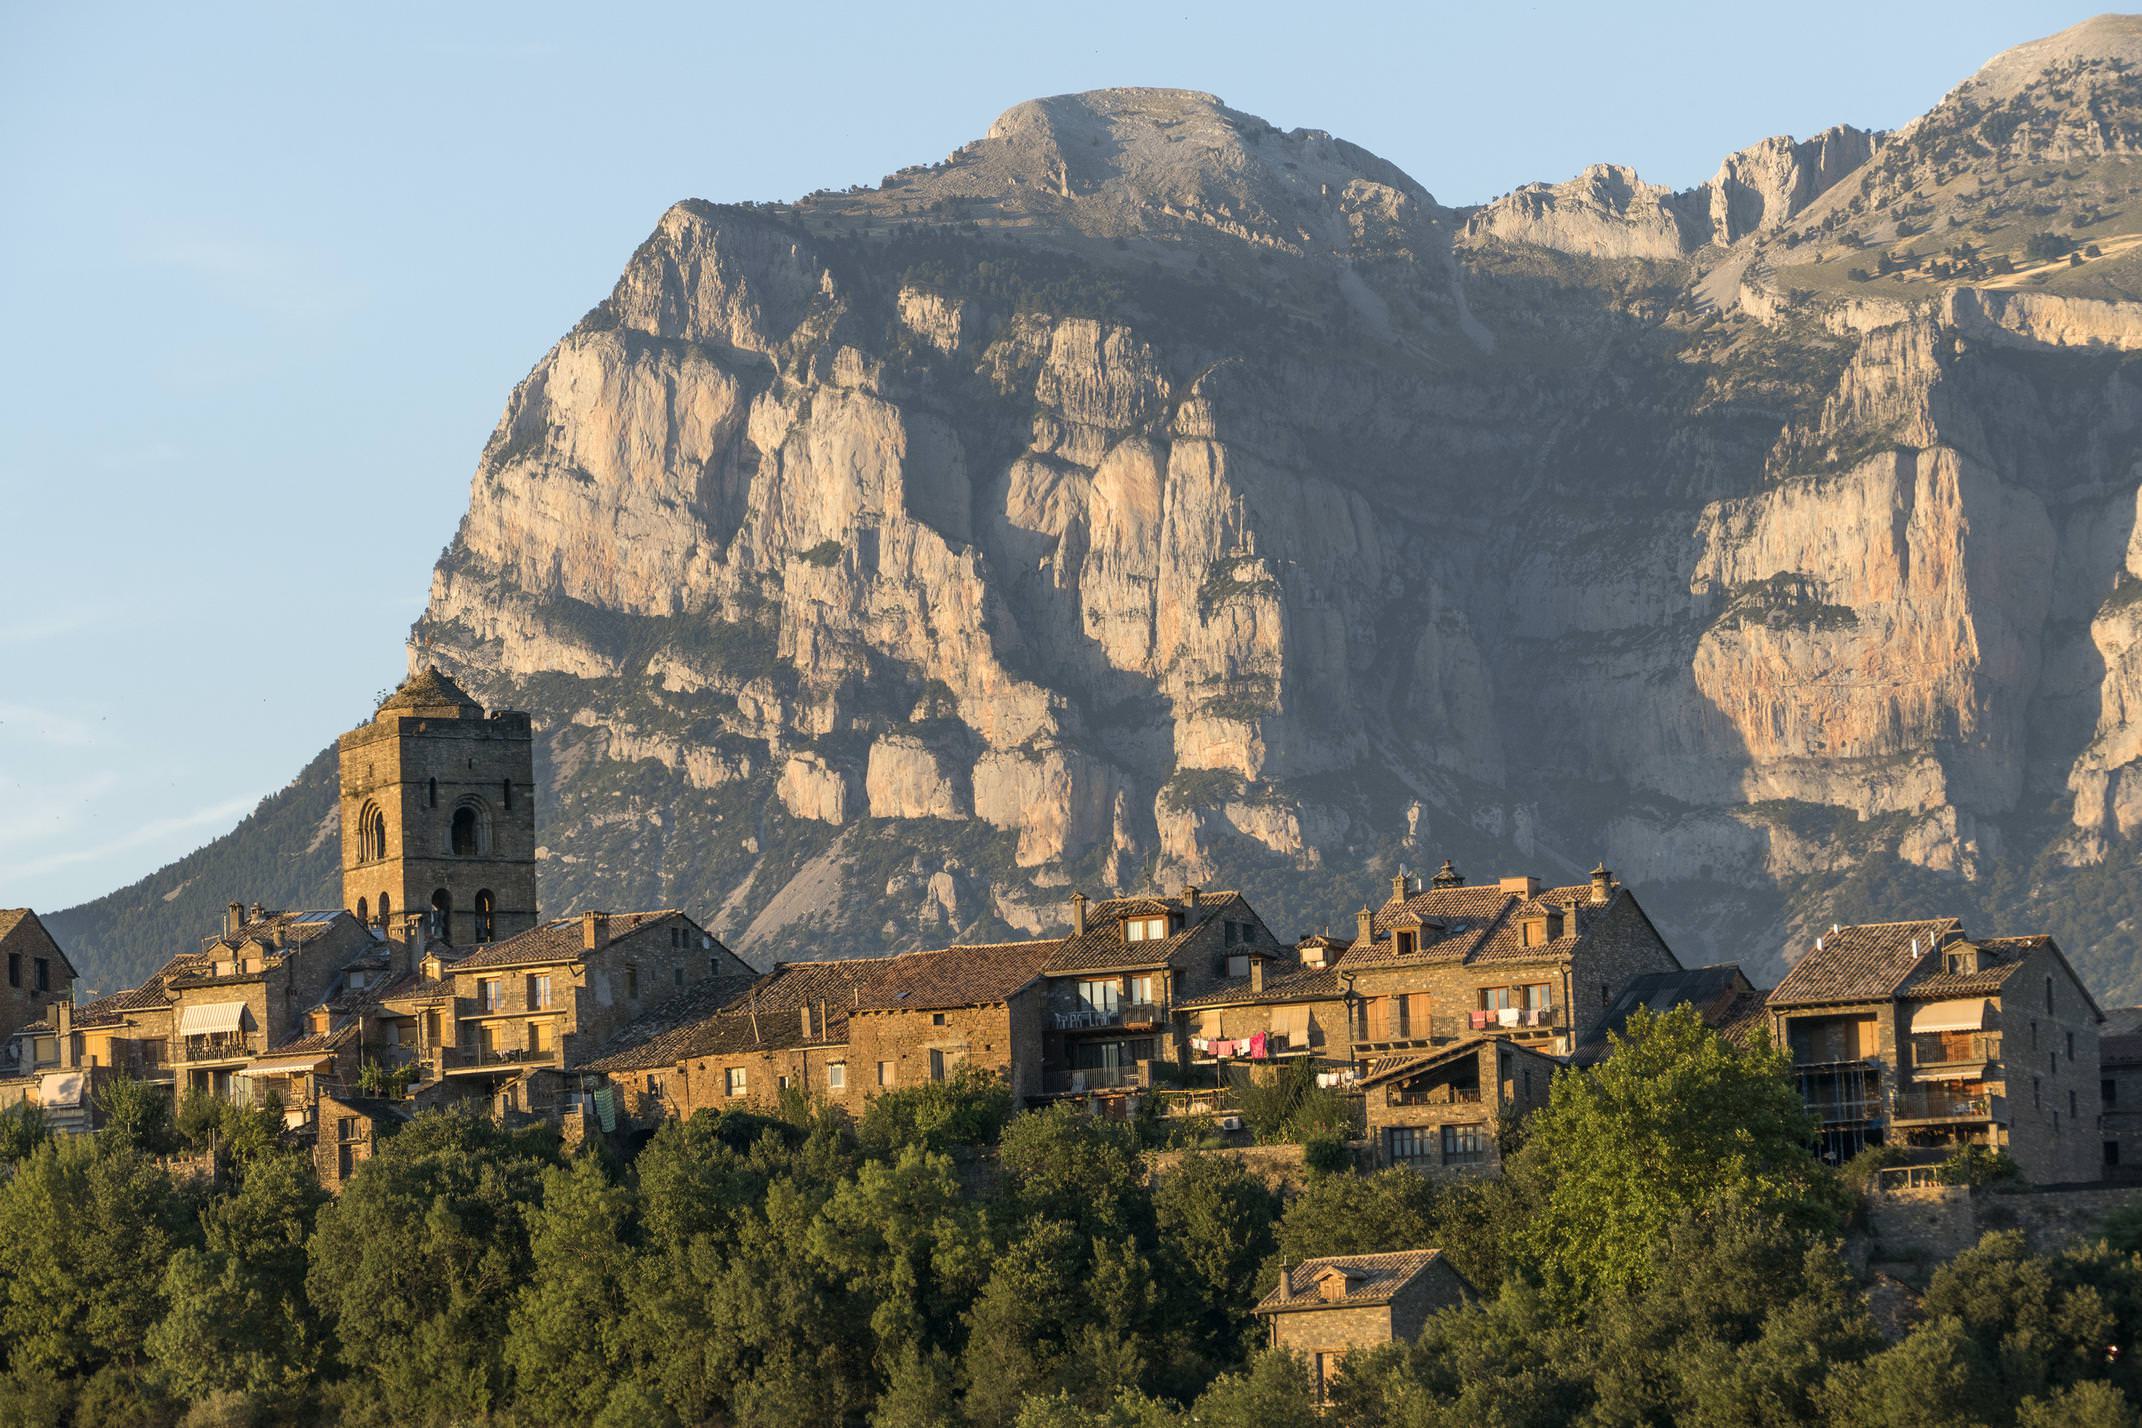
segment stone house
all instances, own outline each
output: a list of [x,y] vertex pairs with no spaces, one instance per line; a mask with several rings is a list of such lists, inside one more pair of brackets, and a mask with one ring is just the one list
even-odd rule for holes
[[1292,951],[1276,939],[1241,893],[1203,891],[1192,885],[1175,897],[1121,897],[1089,903],[1081,893],[1072,897],[1070,934],[1061,940],[1047,966],[1048,990],[1043,1095],[1077,1094],[1112,1099],[1126,1098],[1154,1084],[1154,1066],[1180,1068],[1188,1048],[1177,1012],[1186,1001],[1224,989],[1261,987],[1271,965],[1293,965]]
[[1369,1140],[1379,1164],[1413,1169],[1438,1178],[1454,1179],[1499,1174],[1504,1133],[1533,1110],[1546,1104],[1554,1074],[1564,1066],[1561,1059],[1509,1039],[1475,1035],[1451,1044],[1377,1057],[1359,1079]]
[[1704,1024],[1736,1044],[1746,1045],[1768,1036],[1767,991],[1755,988],[1737,964],[1721,964],[1640,975],[1624,985],[1600,1022],[1588,1032],[1571,1059],[1574,1065],[1592,1067],[1605,1059],[1612,1050],[1612,1038],[1624,1032],[1630,1019],[1641,1009],[1659,1014],[1683,1005],[1694,1007]]
[[416,968],[383,988],[358,1017],[383,1063],[413,1065],[420,1100],[482,1097],[496,1110],[542,1115],[556,1110],[561,1074],[586,1062],[635,1020],[681,993],[702,986],[734,987],[748,982],[753,971],[715,937],[678,909],[627,913],[588,912],[555,920],[456,957],[447,949],[429,945]]
[[1281,1268],[1277,1283],[1254,1310],[1268,1324],[1268,1345],[1300,1355],[1309,1366],[1318,1403],[1326,1403],[1347,1355],[1396,1341],[1413,1341],[1431,1314],[1459,1304],[1472,1290],[1436,1248],[1387,1253],[1323,1257]]
[[2005,1150],[2031,1184],[2095,1180],[2102,1168],[2099,1009],[2050,936],[1970,939],[1956,918],[1833,927],[1799,960],[1766,1001],[1773,1039],[1789,1051],[1802,1097],[1819,1123],[1824,1156],[1839,1161],[1874,1143],[1917,1149],[1933,1160],[1969,1143]]
[[0,1038],[10,1037],[19,1028],[42,1018],[52,1002],[71,999],[76,973],[68,959],[31,908],[0,909],[0,965],[4,965],[5,979],[0,982]]
[[380,1144],[410,1118],[414,1108],[411,1102],[368,1098],[337,1093],[323,1093],[317,1098],[316,1133],[313,1146],[315,1172],[323,1188],[338,1195],[359,1166],[374,1154]]
[[881,957],[783,964],[745,986],[709,987],[673,1002],[629,1029],[586,1068],[620,1091],[625,1115],[637,1125],[731,1107],[768,1110],[791,1089],[855,1112],[880,1091],[942,1079],[964,1064],[998,1075],[1021,1099],[1039,1094],[1046,992],[1042,973],[1059,944],[1050,939],[1023,943],[964,945]]
[[2142,1178],[2142,1008],[2123,1008],[2107,1012],[2100,1040],[2100,1091],[2103,1176],[2108,1180],[2134,1181]]
[[1194,1065],[1221,1063],[1261,1037],[1267,1055],[1306,1055],[1330,1072],[1361,1074],[1375,1058],[1443,1046],[1477,1035],[1509,1040],[1550,1055],[1566,1056],[1599,1028],[1616,996],[1636,978],[1683,970],[1630,891],[1599,867],[1587,884],[1545,889],[1531,876],[1505,878],[1492,885],[1469,885],[1447,861],[1429,886],[1400,875],[1381,909],[1358,911],[1355,938],[1342,948],[1329,937],[1305,938],[1295,953],[1248,980],[1181,1000]]

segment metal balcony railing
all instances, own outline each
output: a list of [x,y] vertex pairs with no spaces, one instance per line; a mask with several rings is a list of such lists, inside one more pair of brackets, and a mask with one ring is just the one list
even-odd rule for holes
[[1915,1036],[1910,1039],[1911,1064],[1915,1067],[1973,1064],[1997,1060],[2001,1057],[2001,1037],[1997,1032],[1960,1035],[1933,1035]]
[[1059,1030],[1105,1029],[1120,1027],[1157,1027],[1165,1021],[1168,1012],[1165,1004],[1150,1002],[1124,1002],[1111,1007],[1082,1005],[1072,1010],[1053,1013],[1054,1026]]
[[1044,1075],[1044,1091],[1051,1094],[1073,1094],[1091,1091],[1146,1087],[1150,1080],[1142,1066],[1125,1066],[1063,1069],[1049,1072]]
[[1393,1088],[1387,1101],[1391,1106],[1418,1107],[1453,1105],[1477,1105],[1483,1102],[1483,1091],[1478,1087],[1439,1086],[1420,1090],[1404,1090]]
[[186,1037],[180,1043],[177,1060],[184,1063],[189,1063],[246,1058],[257,1053],[251,1038],[243,1034],[219,1034],[215,1035]]
[[1910,1093],[1897,1096],[1893,1114],[1895,1120],[1984,1120],[1992,1117],[1992,1098],[1986,1095],[1953,1095]]
[[1565,1024],[1562,1008],[1555,1006],[1521,1008],[1476,1009],[1466,1014],[1466,1029],[1471,1032],[1522,1029],[1559,1028]]

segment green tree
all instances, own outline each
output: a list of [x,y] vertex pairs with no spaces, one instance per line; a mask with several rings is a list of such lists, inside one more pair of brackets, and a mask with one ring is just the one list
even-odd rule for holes
[[583,1155],[567,1169],[545,1169],[541,1205],[529,1217],[531,1273],[511,1312],[504,1355],[518,1402],[535,1413],[577,1420],[594,1417],[604,1409],[616,1384],[633,1377],[642,1356],[625,1328],[636,1255],[632,1241],[637,1199],[629,1188],[612,1183],[597,1159]]
[[962,1065],[941,1081],[927,1082],[882,1093],[869,1101],[856,1134],[866,1155],[893,1157],[904,1147],[916,1145],[938,1153],[958,1147],[980,1147],[995,1144],[1015,1109],[1011,1092],[1001,1077],[978,1066]]
[[25,1100],[0,1113],[0,1165],[15,1165],[51,1139],[48,1123],[42,1109]]
[[434,1112],[418,1116],[361,1166],[337,1201],[322,1210],[310,1247],[307,1295],[335,1331],[343,1364],[393,1419],[432,1424],[476,1417],[500,1403],[504,1383],[502,1349],[510,1307],[531,1269],[524,1210],[536,1200],[545,1162],[529,1139],[503,1132],[472,1113]]
[[168,1088],[153,1086],[122,1074],[100,1083],[93,1092],[93,1101],[102,1119],[101,1134],[121,1139],[150,1154],[165,1155],[177,1150],[180,1142],[172,1124],[172,1097]]
[[1833,1228],[1839,1218],[1835,1181],[1809,1153],[1809,1123],[1779,1053],[1769,1048],[1746,1050],[1730,1045],[1704,1025],[1693,1008],[1683,1006],[1659,1015],[1640,1009],[1597,1070],[1557,1075],[1548,1106],[1529,1118],[1525,1143],[1510,1160],[1508,1177],[1531,1211],[1514,1245],[1526,1268],[1540,1277],[1554,1300],[1566,1307],[1642,1284],[1654,1271],[1668,1230],[1690,1213],[1738,1204],[1811,1227]]
[[108,1364],[131,1368],[143,1360],[145,1331],[163,1312],[161,1285],[168,1259],[197,1233],[191,1205],[153,1161],[122,1141],[74,1135],[46,1143],[23,1160],[0,1188],[0,1347],[11,1370],[84,1376]]
[[951,1160],[915,1144],[901,1151],[896,1162],[868,1161],[829,1198],[807,1233],[811,1254],[829,1276],[871,1301],[870,1324],[881,1372],[905,1358],[942,1352],[957,1347],[951,1332],[987,1277],[992,1246],[981,1212],[959,1182]]
[[178,1249],[169,1262],[161,1286],[168,1309],[148,1333],[147,1348],[160,1380],[178,1397],[194,1402],[229,1393],[264,1407],[286,1407],[303,1393],[317,1372],[323,1336],[305,1294],[307,1247],[317,1210],[324,1200],[308,1158],[288,1151],[250,1163],[235,1193],[210,1202],[201,1212],[203,1245]]
[[1217,1378],[1197,1400],[1187,1419],[1201,1428],[1316,1428],[1325,1421],[1313,1404],[1308,1367],[1298,1355],[1278,1350],[1267,1350],[1256,1355],[1245,1371]]
[[1171,1304],[1165,1317],[1171,1331],[1183,1337],[1201,1380],[1214,1370],[1239,1363],[1255,1336],[1254,1304],[1259,1296],[1259,1270],[1273,1250],[1278,1197],[1229,1158],[1189,1152],[1151,1193],[1160,1253],[1160,1281]]
[[1074,1105],[1060,1103],[1015,1118],[1004,1130],[998,1159],[1010,1182],[1012,1210],[1022,1217],[1040,1216],[1072,1224],[1088,1235],[1117,1235],[1138,1226],[1148,1205],[1136,1132],[1122,1122],[1095,1116]]

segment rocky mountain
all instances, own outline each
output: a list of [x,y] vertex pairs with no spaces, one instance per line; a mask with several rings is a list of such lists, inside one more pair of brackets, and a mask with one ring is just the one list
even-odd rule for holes
[[[2109,16],[2004,55],[1894,135],[1840,128],[1740,150],[1698,189],[1669,193],[1613,165],[1456,211],[1382,159],[1316,130],[1280,130],[1202,93],[1123,89],[1022,103],[945,161],[782,205],[679,204],[663,216],[608,296],[546,354],[508,400],[409,645],[486,700],[538,713],[546,905],[685,903],[757,958],[878,950],[1057,925],[1068,891],[1194,882],[1246,885],[1281,932],[1340,924],[1400,865],[1569,874],[1603,857],[1636,886],[1685,957],[1741,960],[1761,976],[1832,918],[1962,913],[1979,927],[2052,929],[2111,999],[2142,996],[2136,839],[2142,832],[2142,367],[2142,307],[2129,302],[2142,255],[2142,20]],[[90,960],[122,972],[209,921],[240,866],[290,895],[320,883],[333,851],[251,829],[52,925]],[[306,829],[327,811],[309,776],[254,820]]]

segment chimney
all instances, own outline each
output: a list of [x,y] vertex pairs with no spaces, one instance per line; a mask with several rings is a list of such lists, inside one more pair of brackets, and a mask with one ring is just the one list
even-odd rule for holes
[[1603,861],[1590,872],[1591,900],[1594,904],[1607,902],[1611,896],[1613,876]]
[[227,903],[225,934],[227,938],[236,938],[245,920],[245,909],[243,904],[236,901]]
[[1446,858],[1433,878],[1434,886],[1440,889],[1462,886],[1464,882],[1462,874],[1456,869],[1452,860]]
[[591,952],[597,950],[608,941],[608,915],[598,911],[590,911],[582,914],[583,950]]
[[1197,885],[1187,884],[1182,888],[1181,899],[1182,905],[1187,908],[1196,908],[1199,904],[1199,896],[1200,890]]
[[1074,891],[1070,901],[1070,919],[1072,936],[1079,937],[1085,935],[1088,900],[1082,892]]
[[807,1001],[800,1007],[802,1037],[807,1042],[812,1041],[812,1008]]
[[1365,943],[1373,940],[1373,912],[1365,905],[1357,911],[1357,941]]
[[1249,990],[1253,993],[1260,993],[1264,990],[1265,957],[1252,955],[1249,959]]
[[1527,874],[1504,877],[1499,880],[1498,887],[1501,892],[1527,898],[1536,896],[1540,884],[1535,876]]
[[1291,1268],[1283,1261],[1279,1268],[1279,1283],[1278,1287],[1282,1298],[1291,1297]]
[[1409,877],[1403,868],[1392,878],[1392,896],[1395,901],[1404,901],[1409,895]]
[[250,915],[253,920],[261,920],[265,915],[266,910],[262,904],[257,901],[250,905]]

